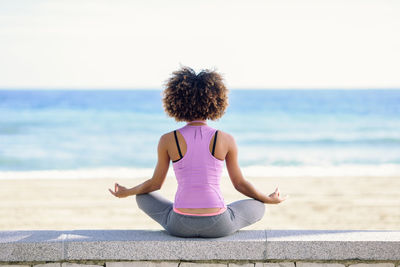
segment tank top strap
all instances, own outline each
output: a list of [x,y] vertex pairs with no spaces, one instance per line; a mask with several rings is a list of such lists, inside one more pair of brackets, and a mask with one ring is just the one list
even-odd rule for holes
[[208,150],[208,145],[209,145],[212,138],[217,130],[213,128],[210,127],[209,126],[205,135],[206,136],[204,140],[204,142],[206,143],[206,147]]

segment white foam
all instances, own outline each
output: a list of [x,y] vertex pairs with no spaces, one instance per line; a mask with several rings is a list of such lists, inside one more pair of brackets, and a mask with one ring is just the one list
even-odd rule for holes
[[[342,165],[338,166],[330,165],[317,165],[295,166],[250,166],[241,168],[242,172],[245,177],[326,177],[353,176],[400,176],[400,165],[392,164],[383,164],[381,165]],[[128,179],[136,179],[151,178],[154,170],[150,168],[99,168],[95,169],[61,170],[22,171],[0,171],[0,179],[100,179],[105,178]],[[174,177],[174,173],[171,167],[168,172],[167,176]],[[227,177],[228,173],[225,167],[223,172],[223,176]]]
[[380,165],[341,165],[337,166],[331,165],[317,165],[295,166],[250,166],[242,169],[244,176],[259,177],[306,177],[304,176],[313,177],[328,177],[351,176],[400,176],[400,165],[392,164],[384,164]]
[[148,168],[98,168],[94,169],[87,169],[65,170],[50,170],[28,171],[0,171],[0,179],[91,179],[114,178],[125,179],[134,178],[138,178],[151,177],[153,170]]

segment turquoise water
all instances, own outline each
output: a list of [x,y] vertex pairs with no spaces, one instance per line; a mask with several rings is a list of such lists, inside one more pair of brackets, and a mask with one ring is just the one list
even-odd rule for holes
[[[208,122],[212,126],[232,134],[236,139],[239,149],[239,161],[242,167],[264,174],[269,171],[277,172],[325,169],[346,169],[362,173],[379,169],[382,173],[397,174],[400,166],[400,90],[231,90],[229,97],[230,104],[224,117],[216,122]],[[165,115],[161,101],[161,90],[0,90],[0,173],[10,175],[14,172],[92,170],[124,168],[138,171],[152,169],[156,163],[156,150],[159,137],[164,133],[183,126]]]

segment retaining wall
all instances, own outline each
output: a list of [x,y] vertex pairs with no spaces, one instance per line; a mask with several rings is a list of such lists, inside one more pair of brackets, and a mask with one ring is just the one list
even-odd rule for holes
[[240,231],[230,236],[219,238],[179,238],[168,235],[165,231],[135,230],[75,230],[73,231],[0,231],[0,267],[56,267],[132,267],[136,266],[181,267],[196,267],[200,266],[219,267],[276,267],[280,266],[287,267],[323,266],[340,267],[346,266],[357,267],[400,267],[400,231],[369,231],[343,230],[337,231],[307,230],[266,230]]

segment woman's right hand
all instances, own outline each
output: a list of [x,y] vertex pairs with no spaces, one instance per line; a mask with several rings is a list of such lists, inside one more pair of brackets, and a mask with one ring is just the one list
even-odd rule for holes
[[268,202],[266,203],[271,204],[278,204],[282,202],[288,198],[288,196],[282,197],[281,197],[280,193],[279,188],[276,188],[276,190],[268,196]]
[[113,195],[119,198],[122,198],[130,196],[129,188],[128,190],[126,187],[122,186],[117,183],[115,183],[114,190],[113,192],[110,188],[109,190]]

